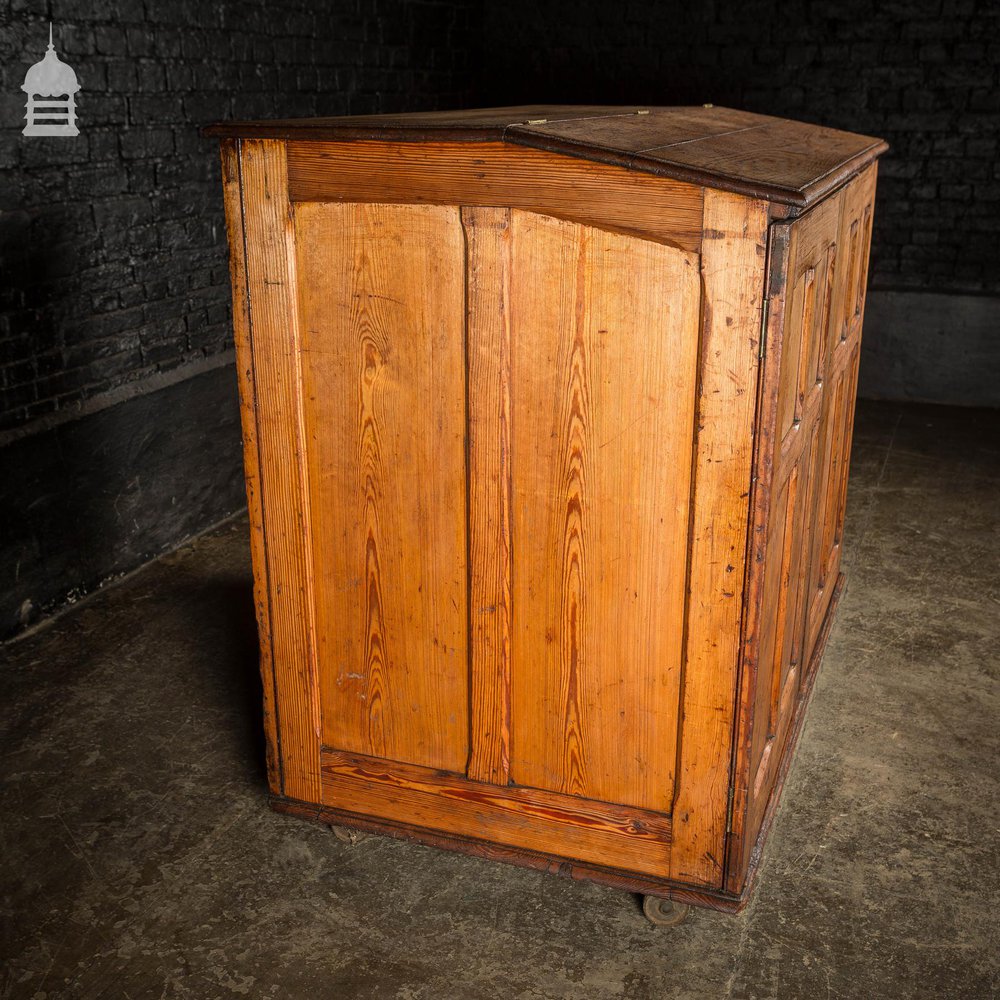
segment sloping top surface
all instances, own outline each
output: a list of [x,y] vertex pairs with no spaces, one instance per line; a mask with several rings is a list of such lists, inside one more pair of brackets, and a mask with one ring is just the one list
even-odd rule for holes
[[640,107],[539,105],[462,111],[248,122],[222,122],[206,127],[202,134],[221,137],[337,141],[498,141],[552,151],[804,207],[818,200],[889,148],[882,140],[815,125],[717,107]]

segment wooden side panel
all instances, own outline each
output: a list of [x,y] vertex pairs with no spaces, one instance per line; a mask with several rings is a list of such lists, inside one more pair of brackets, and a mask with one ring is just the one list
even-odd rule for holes
[[751,757],[751,805],[766,801],[799,691],[798,663],[793,661],[791,648],[802,634],[802,628],[794,616],[799,607],[795,586],[804,580],[803,562],[809,552],[803,537],[812,531],[807,523],[807,507],[799,492],[809,472],[801,460],[793,468],[772,496],[768,544],[762,569],[764,577],[763,589],[766,606],[761,618],[757,656],[758,675],[754,705],[754,727]]
[[840,549],[853,418],[863,310],[869,257],[876,167],[872,166],[843,191],[837,238],[848,247],[846,267],[834,289],[827,338],[827,365],[829,373],[821,419],[821,455],[822,478],[817,488],[812,514],[816,526],[810,563],[809,602],[806,626],[806,646],[811,651],[818,639],[839,571]]
[[806,630],[806,616],[813,593],[810,574],[812,569],[809,553],[809,541],[815,534],[814,512],[816,508],[819,491],[822,487],[822,477],[815,474],[821,464],[822,427],[820,421],[815,421],[807,431],[797,465],[802,483],[802,510],[800,519],[803,524],[803,530],[796,542],[796,551],[799,555],[797,567],[793,627],[789,630],[791,634],[791,662],[799,668],[799,687],[804,689],[808,681],[804,670],[811,660],[814,644]]
[[464,239],[457,207],[309,203],[296,205],[303,375],[316,600],[316,620],[325,745],[456,772],[464,772],[469,754],[464,359]]
[[295,300],[297,278],[284,143],[270,140],[248,140],[241,142],[241,168],[246,267],[260,485],[270,617],[270,634],[284,795],[315,803],[320,793],[318,680],[315,653],[313,582],[309,548],[310,533],[300,359],[300,326]]
[[271,635],[261,490],[256,408],[257,396],[254,379],[244,237],[243,210],[240,186],[239,140],[226,140],[221,143],[222,173],[232,290],[234,338],[239,389],[245,478],[250,528],[251,553],[254,581],[253,589],[260,648],[260,666],[263,694],[263,714],[268,782],[272,794],[282,794],[281,767],[277,730],[274,670],[272,660]]
[[690,545],[683,707],[677,792],[673,810],[675,842],[671,857],[671,875],[675,879],[717,886],[722,882],[741,619],[741,605],[745,577],[748,516],[768,218],[766,203],[719,192],[705,192],[704,239],[701,267],[703,295]]
[[499,787],[424,768],[352,754],[323,751],[324,803],[334,808],[432,830],[469,837],[499,845],[509,845],[662,878],[667,870],[670,845],[670,819],[661,814],[527,788]]
[[780,343],[769,345],[768,364],[777,368],[777,420],[771,453],[759,455],[757,475],[768,487],[757,492],[755,514],[761,525],[761,546],[755,568],[762,580],[748,609],[746,664],[751,670],[749,695],[752,721],[748,747],[747,830],[758,830],[780,766],[782,752],[800,691],[799,658],[793,664],[793,650],[812,650],[803,637],[805,605],[808,601],[810,557],[817,531],[812,512],[815,495],[824,482],[821,468],[826,332],[834,286],[838,278],[836,244],[841,195],[836,195],[790,227],[786,297]]
[[874,186],[874,167],[870,169],[789,227],[786,305],[768,348],[767,367],[774,377],[775,407],[773,445],[758,452],[754,520],[758,544],[748,601],[744,664],[747,712],[742,717],[736,772],[739,807],[735,818],[726,888],[738,892],[746,875],[751,850],[773,801],[799,699],[806,694],[837,585],[865,276]]
[[292,200],[400,202],[478,206],[503,206],[547,214],[669,243],[697,253],[701,242],[702,189],[698,185],[652,176],[578,158],[495,142],[294,142],[289,142],[289,168]]
[[696,257],[667,246],[514,210],[511,291],[512,354],[513,598],[511,779],[518,784],[669,813],[673,795],[679,714],[686,552],[700,288]]
[[471,753],[467,774],[470,779],[506,785],[510,777],[511,687],[511,511],[510,312],[511,230],[509,209],[464,207],[461,214],[466,236],[469,478]]

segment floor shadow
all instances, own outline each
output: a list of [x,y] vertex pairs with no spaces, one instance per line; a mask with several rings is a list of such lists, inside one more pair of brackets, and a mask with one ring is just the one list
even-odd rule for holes
[[255,776],[262,784],[266,784],[266,749],[258,625],[256,618],[252,580],[234,580],[215,585],[215,601],[222,615],[222,630],[226,636],[225,653],[220,659],[219,670],[240,710],[239,715],[245,724],[239,732],[255,764]]
[[[205,714],[213,727],[228,727],[228,733],[215,733],[221,738],[227,738],[235,755],[249,763],[253,784],[266,788],[266,747],[258,633],[251,578],[242,576],[215,577],[192,583],[191,578],[172,579],[156,589],[156,600],[179,625],[160,622],[155,627],[163,630],[169,648],[164,654],[164,667],[182,688],[181,699]],[[183,631],[184,641],[174,649],[171,637]]]

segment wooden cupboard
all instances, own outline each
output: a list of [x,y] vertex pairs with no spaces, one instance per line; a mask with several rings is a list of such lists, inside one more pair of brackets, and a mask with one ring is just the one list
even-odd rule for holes
[[272,805],[284,811],[623,887],[646,894],[649,918],[670,923],[688,902],[733,910],[743,904],[791,754],[841,586],[839,563],[877,159],[886,145],[872,138],[720,108],[544,107],[411,115],[218,124],[228,225]]

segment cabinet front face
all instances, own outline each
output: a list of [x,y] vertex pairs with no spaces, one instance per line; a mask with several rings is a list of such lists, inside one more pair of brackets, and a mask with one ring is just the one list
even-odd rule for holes
[[[751,432],[747,425],[734,452],[726,425],[706,417],[737,410],[752,422],[765,215],[763,204],[723,195],[706,206],[713,242],[703,255],[677,244],[521,208],[319,198],[290,199],[283,144],[244,142],[237,171],[247,294],[238,356],[253,407],[245,408],[251,512],[263,543],[254,555],[266,659],[271,658],[269,722],[277,759],[271,787],[286,797],[397,825],[509,846],[678,882],[721,886],[724,831]],[[699,581],[698,632],[685,629],[690,580]],[[705,283],[721,295],[716,323],[702,319]],[[701,190],[684,190],[681,219],[701,209]],[[740,357],[727,358],[725,340],[739,332]],[[673,856],[675,812],[686,839]]]

